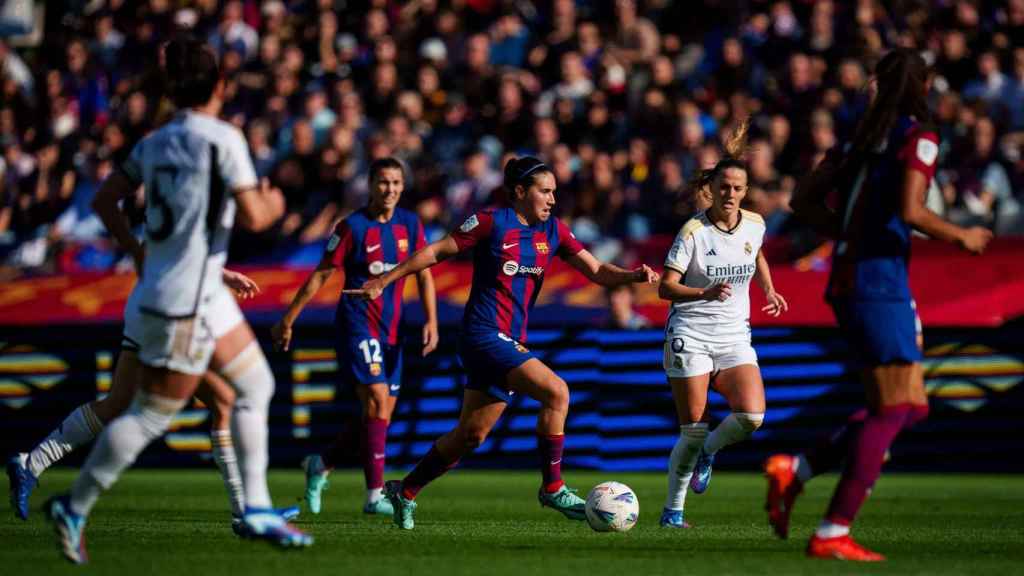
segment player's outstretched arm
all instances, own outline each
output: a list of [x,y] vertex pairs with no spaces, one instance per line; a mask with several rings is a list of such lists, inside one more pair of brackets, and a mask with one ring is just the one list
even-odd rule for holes
[[423,346],[422,355],[426,356],[436,349],[438,342],[438,333],[436,292],[432,272],[428,269],[417,271],[417,281],[421,303],[423,307],[426,319],[423,329]]
[[948,222],[930,210],[925,203],[929,178],[916,169],[906,169],[901,198],[901,217],[913,228],[933,238],[957,244],[963,249],[975,254],[983,253],[993,234],[986,228],[977,226],[964,228]]
[[784,298],[775,291],[772,280],[769,266],[762,250],[759,250],[756,260],[756,266],[755,277],[765,294],[768,304],[761,309],[775,318],[782,313],[788,310],[788,304]]
[[450,235],[417,251],[409,258],[387,273],[369,280],[359,289],[343,290],[342,295],[359,297],[369,300],[377,299],[386,287],[395,281],[407,275],[425,270],[448,258],[459,253],[459,248],[454,238]]
[[575,254],[565,257],[566,261],[591,281],[602,286],[611,287],[631,283],[643,283],[652,284],[658,282],[659,274],[646,265],[630,270],[624,269],[609,263],[601,262],[586,250],[582,249]]
[[716,300],[723,301],[731,297],[731,285],[727,283],[716,284],[706,288],[689,287],[683,284],[683,274],[672,268],[667,268],[659,284],[659,298],[673,302],[712,301]]
[[816,168],[799,180],[790,203],[795,215],[802,221],[813,228],[819,233],[832,238],[836,237],[840,229],[841,224],[839,215],[826,204],[826,198],[834,188],[841,159],[837,151],[831,150]]
[[324,255],[317,267],[306,279],[290,303],[283,317],[271,329],[272,339],[277,350],[285,351],[289,349],[294,323],[310,300],[314,297],[334,272],[336,268],[332,261],[332,257],[329,253]]
[[108,231],[113,237],[118,245],[132,255],[135,262],[137,274],[141,274],[144,257],[144,249],[131,232],[127,222],[118,206],[119,202],[134,193],[137,187],[130,179],[119,171],[115,171],[104,181],[92,202],[92,208],[99,217]]

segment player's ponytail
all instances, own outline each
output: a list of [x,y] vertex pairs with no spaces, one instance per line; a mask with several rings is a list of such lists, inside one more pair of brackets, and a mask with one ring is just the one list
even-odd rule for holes
[[168,42],[163,52],[165,83],[176,106],[182,108],[201,106],[209,102],[220,79],[220,72],[216,56],[211,48],[197,39],[186,37],[181,37]]
[[925,90],[928,74],[928,67],[924,60],[916,51],[904,48],[897,48],[890,52],[877,63],[875,70],[875,79],[877,83],[877,93],[868,110],[861,120],[852,142],[851,152],[855,157],[878,149],[888,136],[900,115],[914,116],[918,121],[925,122],[929,119]]
[[510,201],[515,199],[515,190],[517,186],[521,186],[525,189],[532,185],[540,174],[547,173],[553,173],[551,168],[538,158],[530,156],[510,159],[505,165],[503,170],[504,184]]
[[688,183],[687,190],[689,194],[703,198],[706,203],[711,203],[710,187],[715,178],[727,168],[738,168],[746,172],[747,168],[745,161],[748,146],[747,141],[750,121],[748,117],[740,123],[724,141],[725,156],[712,168],[696,171]]

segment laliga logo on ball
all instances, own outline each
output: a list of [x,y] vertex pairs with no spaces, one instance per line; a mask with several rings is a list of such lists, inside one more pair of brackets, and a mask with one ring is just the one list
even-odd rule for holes
[[503,273],[509,276],[513,276],[517,274],[519,270],[519,266],[517,262],[513,261],[506,261],[502,267]]
[[379,261],[370,262],[369,269],[370,274],[375,275],[380,275],[384,270],[384,266],[383,262]]

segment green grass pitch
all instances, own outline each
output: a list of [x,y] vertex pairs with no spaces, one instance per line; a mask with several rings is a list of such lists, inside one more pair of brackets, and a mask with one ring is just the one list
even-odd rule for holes
[[[456,575],[531,574],[617,575],[897,573],[939,574],[1018,573],[1024,568],[1024,478],[1011,476],[943,475],[883,475],[854,530],[860,542],[889,556],[889,562],[871,567],[807,559],[802,554],[806,540],[822,514],[836,477],[817,478],[797,504],[790,541],[778,541],[770,535],[763,511],[764,480],[757,474],[717,473],[707,494],[688,496],[687,518],[696,528],[686,531],[660,529],[657,523],[664,495],[664,475],[567,471],[567,481],[584,491],[600,481],[613,479],[627,483],[639,494],[641,518],[634,530],[623,534],[592,532],[585,523],[572,522],[536,503],[537,473],[456,471],[427,488],[420,496],[416,530],[402,533],[384,517],[365,517],[360,510],[363,497],[362,474],[348,471],[334,473],[319,517],[304,511],[297,524],[315,535],[316,546],[304,551],[279,551],[264,543],[243,541],[232,535],[223,487],[215,470],[176,471],[132,470],[98,504],[86,532],[92,564],[76,568],[58,557],[51,530],[38,510],[48,496],[69,486],[75,471],[61,468],[47,473],[33,498],[33,515],[27,523],[16,519],[8,508],[0,525],[0,571],[4,574],[72,574],[239,575],[286,574],[290,576],[392,574]],[[270,477],[277,506],[295,503],[303,490],[302,472],[277,470]]]

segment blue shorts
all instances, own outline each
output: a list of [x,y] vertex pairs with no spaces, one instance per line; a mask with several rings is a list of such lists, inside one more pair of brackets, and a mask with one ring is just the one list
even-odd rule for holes
[[833,310],[857,364],[864,367],[895,363],[915,363],[922,361],[922,352],[918,345],[919,322],[913,302],[837,300],[832,303]]
[[463,333],[459,340],[458,351],[459,360],[467,375],[466,389],[478,390],[507,403],[511,401],[514,391],[509,389],[506,380],[509,372],[536,356],[525,347],[512,338],[494,329],[493,331],[478,331]]
[[398,396],[401,388],[402,360],[402,346],[383,343],[374,338],[341,338],[336,351],[339,374],[343,383],[352,386],[382,383],[387,384],[390,396]]

